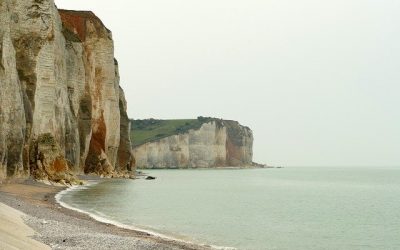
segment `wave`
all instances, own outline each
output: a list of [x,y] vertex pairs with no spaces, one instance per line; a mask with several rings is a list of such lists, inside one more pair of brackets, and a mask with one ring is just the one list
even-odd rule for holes
[[55,197],[56,202],[63,207],[77,212],[85,214],[97,221],[104,223],[113,225],[117,227],[125,229],[139,232],[143,233],[166,240],[171,241],[179,242],[187,244],[191,244],[198,245],[206,247],[210,247],[217,250],[234,250],[237,248],[220,246],[205,244],[200,244],[193,242],[173,237],[153,231],[135,226],[131,225],[127,225],[114,220],[109,219],[103,214],[97,211],[95,211],[103,216],[77,208],[62,201],[62,197],[68,193],[88,189],[89,187],[100,183],[102,181],[89,181],[87,184],[79,186],[73,186],[63,190],[56,194]]

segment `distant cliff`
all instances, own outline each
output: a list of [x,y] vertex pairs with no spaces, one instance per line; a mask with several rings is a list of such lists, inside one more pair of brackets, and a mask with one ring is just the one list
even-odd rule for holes
[[126,113],[126,104],[123,92],[119,85],[118,65],[114,57],[112,34],[92,12],[57,10],[53,0],[40,1],[36,0],[0,0],[0,178],[25,177],[31,175],[36,178],[43,179],[70,181],[76,173],[93,173],[114,176],[125,174],[134,167],[134,159],[130,151],[129,122]]
[[252,157],[253,135],[251,130],[235,121],[199,117],[197,120],[132,120],[132,136],[135,143],[133,151],[136,162],[138,168],[194,168],[231,167],[248,167],[253,166]]

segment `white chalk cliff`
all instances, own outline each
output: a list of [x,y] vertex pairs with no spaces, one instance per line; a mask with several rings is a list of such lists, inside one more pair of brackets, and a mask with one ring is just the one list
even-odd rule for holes
[[134,147],[133,151],[136,162],[137,168],[202,168],[225,167],[248,167],[253,166],[252,158],[253,135],[251,130],[247,127],[241,126],[238,122],[223,120],[216,120],[205,123],[198,129],[191,129],[184,133],[179,133]]
[[108,175],[123,175],[134,167],[134,159],[130,151],[129,124],[126,113],[126,102],[119,84],[118,64],[114,58],[114,47],[111,33],[92,12],[57,10],[53,0],[0,0],[0,178],[33,176],[37,178],[68,181],[73,174],[86,173],[94,173]]

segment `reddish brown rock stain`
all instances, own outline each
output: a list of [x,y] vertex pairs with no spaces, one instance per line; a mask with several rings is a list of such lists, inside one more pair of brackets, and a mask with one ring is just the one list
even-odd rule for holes
[[59,10],[59,13],[61,17],[62,22],[65,26],[67,28],[74,33],[77,34],[81,41],[85,41],[86,35],[86,18],[82,16],[76,15],[72,12],[69,11]]
[[63,172],[67,172],[68,170],[68,165],[65,159],[61,157],[57,157],[53,163],[53,170],[57,173]]
[[226,158],[228,162],[228,164],[232,166],[236,166],[237,165],[239,160],[242,158],[242,154],[239,147],[233,143],[231,139],[229,138],[227,138],[226,145]]
[[64,26],[74,33],[76,33],[83,43],[86,39],[87,35],[87,21],[89,21],[95,25],[98,35],[101,34],[101,31],[106,30],[107,33],[111,33],[105,26],[102,22],[93,12],[89,11],[81,11],[63,10],[59,10],[60,17]]
[[91,146],[93,146],[93,150],[97,153],[101,152],[102,150],[105,151],[105,145],[106,131],[106,127],[103,114],[102,114],[99,120],[96,121],[95,129],[93,131],[91,142]]
[[100,156],[101,156],[102,152],[105,152],[105,143],[106,131],[106,127],[104,119],[103,114],[102,114],[100,119],[96,120],[96,124],[94,127],[91,140],[90,142],[89,151],[85,164],[85,173],[96,172],[100,173],[103,172],[102,168],[103,163],[104,163]]

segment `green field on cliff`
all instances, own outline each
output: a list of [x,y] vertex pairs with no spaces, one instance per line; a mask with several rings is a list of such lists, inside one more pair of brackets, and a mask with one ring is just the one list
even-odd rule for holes
[[161,139],[172,135],[185,133],[192,129],[200,129],[201,125],[210,121],[215,118],[201,117],[196,118],[198,119],[184,119],[162,120],[153,119],[137,120],[131,120],[131,130],[130,134],[133,148],[143,144]]

